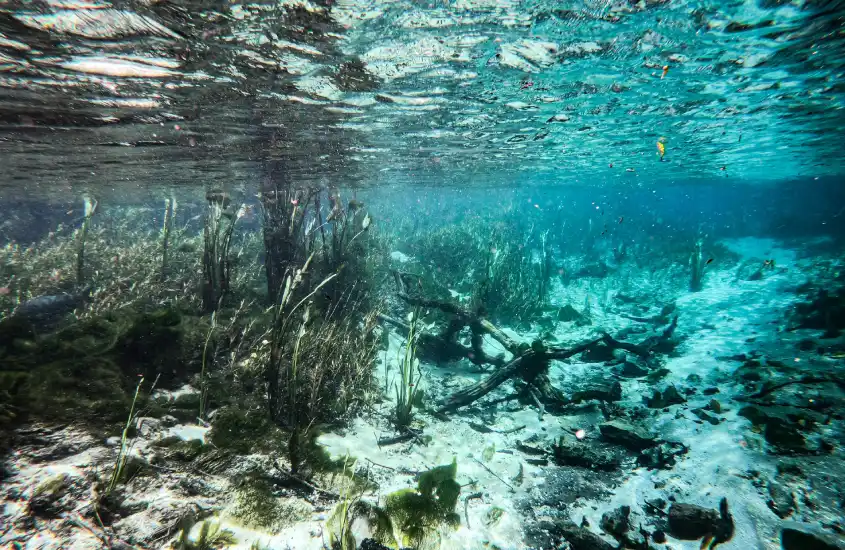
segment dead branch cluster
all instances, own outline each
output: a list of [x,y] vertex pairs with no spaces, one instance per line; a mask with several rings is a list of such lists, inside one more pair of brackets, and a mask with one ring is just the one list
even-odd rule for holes
[[[621,387],[618,382],[596,385],[568,396],[551,384],[548,375],[549,363],[554,360],[565,360],[601,346],[630,353],[648,362],[661,344],[671,339],[677,326],[677,316],[659,333],[637,344],[619,340],[606,333],[569,347],[549,347],[539,339],[530,344],[516,341],[481,315],[481,311],[472,311],[451,302],[425,298],[416,291],[422,287],[415,283],[413,274],[395,272],[398,289],[398,297],[410,306],[436,309],[450,316],[450,320],[439,333],[423,332],[418,339],[421,352],[445,362],[465,358],[478,365],[491,365],[496,368],[485,379],[453,394],[440,404],[437,412],[442,414],[467,406],[491,392],[508,380],[520,380],[519,396],[533,402],[542,410],[549,406],[559,407],[589,399],[615,401],[621,398]],[[489,336],[499,343],[511,356],[509,361],[504,354],[492,357],[483,350],[483,338]],[[380,314],[381,320],[406,332],[409,327],[398,319]],[[458,341],[458,334],[467,327],[471,334],[469,347]]]

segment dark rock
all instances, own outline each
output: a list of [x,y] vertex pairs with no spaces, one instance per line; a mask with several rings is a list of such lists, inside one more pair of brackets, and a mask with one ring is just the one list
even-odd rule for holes
[[800,341],[797,346],[799,350],[804,351],[811,351],[819,347],[815,340],[808,338]]
[[649,434],[643,429],[628,423],[622,420],[614,420],[600,424],[600,431],[602,436],[606,441],[620,445],[631,450],[639,451],[644,450],[657,444],[655,437]]
[[621,385],[617,380],[609,384],[594,384],[581,388],[573,393],[571,399],[573,403],[580,403],[584,401],[594,400],[606,402],[613,402],[621,400],[622,394],[622,389]]
[[582,326],[591,324],[591,319],[578,311],[571,305],[567,304],[558,310],[557,317],[558,321],[565,322],[574,322],[578,326]]
[[661,530],[657,530],[652,533],[652,540],[657,543],[659,544],[663,544],[667,541],[666,534]]
[[61,502],[70,487],[72,479],[66,474],[57,474],[46,479],[39,483],[33,492],[33,495],[29,502],[29,508],[30,512],[36,515],[44,517],[57,517],[65,509]]
[[650,408],[664,408],[676,404],[681,404],[686,402],[686,400],[673,385],[670,385],[662,391],[655,391],[652,397],[645,399],[646,405]]
[[556,522],[556,526],[561,537],[568,542],[573,550],[615,550],[615,547],[594,533],[571,522]]
[[692,374],[688,375],[686,379],[690,384],[700,384],[702,383],[702,379],[700,375],[696,374]]
[[768,484],[769,497],[767,504],[772,511],[782,519],[789,517],[795,510],[796,506],[794,494],[787,488],[778,482],[773,481]]
[[554,456],[555,462],[560,465],[567,466],[574,466],[599,470],[610,471],[618,469],[622,463],[622,455],[610,448],[581,443],[575,444],[567,444],[562,437],[558,445],[553,446]]
[[845,288],[832,292],[826,289],[819,290],[816,296],[809,302],[797,304],[791,321],[791,328],[803,328],[825,330],[823,338],[829,338],[836,337],[845,326]]
[[802,524],[795,524],[784,528],[781,533],[781,546],[783,550],[841,550],[845,549],[845,545],[842,541],[841,538],[837,540],[835,536]]
[[764,425],[769,421],[769,416],[762,411],[759,407],[753,406],[745,406],[738,411],[738,415],[747,418],[753,425]]
[[656,550],[656,548],[649,544],[650,534],[644,529],[641,527],[636,531],[630,531],[618,539],[621,544],[620,548],[635,550]]
[[658,513],[666,507],[667,503],[664,499],[660,498],[654,498],[656,499],[646,500],[647,507],[646,508],[647,513]]
[[795,462],[789,460],[785,460],[777,463],[777,471],[778,475],[794,475],[799,476],[803,475],[803,471],[800,466],[800,465]]
[[602,530],[618,539],[627,533],[630,527],[629,520],[629,516],[631,510],[629,506],[622,506],[612,511],[604,513],[601,519],[600,526]]
[[664,367],[650,372],[648,376],[648,381],[652,383],[656,383],[662,379],[672,371]]
[[690,504],[675,503],[670,507],[668,515],[668,530],[670,535],[681,540],[694,540],[703,539],[702,548],[707,547],[705,543],[711,540],[709,548],[730,540],[734,532],[734,525],[732,517],[729,512],[727,500],[723,498],[720,502],[720,510],[718,511]]
[[806,441],[804,437],[797,428],[791,425],[785,420],[771,416],[765,426],[764,433],[765,440],[771,445],[775,447],[777,452],[784,453],[803,453],[807,451]]
[[633,378],[645,376],[649,374],[649,370],[634,363],[627,361],[623,365],[619,372],[620,376],[629,378]]
[[718,425],[720,422],[718,418],[708,413],[702,409],[693,409],[692,413],[702,420],[707,422],[713,425]]
[[707,395],[707,396],[716,394],[720,392],[719,388],[715,387],[710,387],[706,388],[702,391],[703,395]]
[[661,442],[654,447],[642,451],[638,457],[637,464],[648,469],[671,469],[676,463],[678,458],[684,455],[688,452],[688,447],[678,442]]
[[763,380],[763,377],[761,373],[757,371],[745,370],[739,371],[739,378],[744,381],[751,382],[758,382]]
[[711,399],[710,403],[709,401],[709,406],[710,410],[717,414],[721,414],[722,410],[722,406],[720,402],[719,401],[715,399]]

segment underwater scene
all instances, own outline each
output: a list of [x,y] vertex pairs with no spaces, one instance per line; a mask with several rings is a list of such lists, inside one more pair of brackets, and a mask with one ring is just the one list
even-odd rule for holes
[[0,0],[0,549],[350,550],[845,550],[845,2],[830,0]]

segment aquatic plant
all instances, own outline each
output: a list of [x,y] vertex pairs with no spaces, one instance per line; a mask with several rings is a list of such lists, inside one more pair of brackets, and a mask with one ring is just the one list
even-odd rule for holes
[[[397,429],[404,430],[410,426],[414,416],[413,408],[417,400],[422,374],[416,353],[419,336],[418,331],[418,325],[420,321],[420,310],[417,308],[409,314],[409,329],[404,348],[404,352],[399,367],[401,379],[397,383],[394,422]],[[416,378],[414,374],[415,369],[417,373]]]
[[690,259],[691,276],[689,288],[691,292],[699,292],[702,288],[702,281],[705,269],[708,263],[704,261],[702,249],[703,241],[700,237],[695,242]]
[[448,297],[454,292],[470,296],[471,309],[482,310],[492,318],[508,321],[527,321],[545,305],[549,294],[554,261],[548,232],[540,233],[515,212],[507,212],[504,221],[500,218],[472,218],[434,230],[413,235],[406,242],[406,247],[427,268],[422,275],[426,295],[438,298]]
[[162,280],[166,276],[168,260],[168,252],[170,237],[176,212],[177,204],[175,197],[171,198],[165,200],[165,206],[162,229],[162,250],[161,273]]
[[261,199],[263,218],[263,236],[265,251],[265,266],[268,294],[277,304],[280,297],[288,274],[294,272],[298,266],[302,266],[313,251],[311,246],[315,237],[315,233],[306,234],[306,221],[310,216],[309,211],[314,200],[319,204],[318,191],[313,189],[297,189],[285,184],[272,182],[268,179],[261,194]]
[[[174,227],[170,235],[171,244],[178,236],[180,247],[169,246],[167,277],[162,279],[161,264],[149,260],[161,254],[161,236],[149,230],[149,212],[137,209],[115,207],[105,211],[96,211],[100,223],[90,223],[85,235],[84,264],[84,278],[87,286],[93,290],[85,308],[76,312],[80,318],[97,316],[112,310],[166,304],[176,305],[183,310],[199,309],[200,294],[191,290],[201,287],[201,257],[196,251],[197,236],[187,234],[183,228]],[[65,292],[76,283],[81,229],[60,225],[38,242],[26,245],[10,243],[0,248],[0,287],[8,289],[0,297],[0,313],[8,314],[18,305],[32,298]],[[240,285],[252,284],[251,280],[244,280]]]
[[174,550],[214,550],[235,544],[236,540],[232,532],[221,528],[220,522],[214,522],[207,520],[202,522],[197,538],[193,542],[190,538],[190,533],[192,526],[183,528],[173,546]]
[[437,528],[442,525],[447,525],[455,528],[460,525],[460,516],[454,511],[462,488],[455,480],[457,469],[456,459],[449,465],[439,466],[420,474],[416,489],[405,489],[394,492],[387,496],[384,511],[391,521],[397,538],[403,545],[409,545],[415,548],[436,547]]
[[418,550],[439,548],[439,530],[443,525],[455,528],[460,525],[460,518],[455,509],[462,488],[455,480],[457,465],[454,458],[451,464],[439,466],[419,474],[417,487],[399,490],[387,495],[383,508],[363,499],[363,490],[354,483],[354,476],[341,494],[340,499],[327,522],[331,550],[341,550],[354,549],[356,542],[351,532],[351,525],[356,520],[364,520],[368,525],[372,538],[392,548],[412,547]]
[[[355,539],[351,531],[351,526],[354,519],[354,510],[361,497],[362,492],[356,489],[356,485],[350,481],[344,485],[340,500],[327,520],[327,528],[329,532],[329,543],[331,550],[355,550],[357,547]],[[348,471],[354,471],[355,461],[347,468],[349,457],[344,458],[343,476],[345,477]]]
[[230,288],[231,270],[231,260],[229,255],[233,231],[237,219],[243,216],[243,207],[233,211],[230,207],[230,200],[227,194],[221,191],[210,191],[206,196],[208,203],[208,207],[205,219],[203,263],[204,271],[204,279],[202,292],[203,308],[207,313],[218,309]]
[[85,196],[84,203],[84,214],[81,226],[78,233],[78,246],[76,264],[76,283],[81,286],[84,282],[84,271],[85,249],[86,239],[91,220],[97,210],[98,202],[94,199]]
[[[325,302],[336,304],[341,296],[346,296],[347,301],[341,304],[340,308],[335,307],[338,315],[356,314],[355,309],[349,309],[348,304],[354,303],[363,308],[369,307],[374,278],[372,260],[373,245],[379,243],[372,238],[373,218],[362,202],[351,198],[345,205],[338,189],[330,189],[328,193],[330,211],[323,224],[321,211],[316,210],[323,245],[321,251],[321,272],[338,274],[336,278],[327,286],[322,297]],[[326,243],[325,226],[329,226],[331,230]],[[307,233],[313,233],[315,229],[309,228]]]
[[372,364],[379,344],[374,334],[376,323],[375,313],[368,314],[361,320],[348,317],[336,317],[332,309],[322,312],[313,307],[312,298],[336,276],[330,275],[317,284],[303,289],[314,254],[301,267],[287,274],[279,302],[274,309],[273,327],[270,334],[270,350],[264,371],[268,392],[268,404],[272,418],[291,434],[288,444],[288,456],[293,472],[298,470],[303,461],[302,445],[314,425],[338,421],[361,404],[371,399],[373,388]]
[[477,285],[473,301],[492,317],[508,321],[526,321],[535,316],[547,302],[552,268],[552,259],[548,241],[545,235],[541,237],[540,244],[539,261],[535,260],[534,253],[535,237],[531,229],[514,242],[512,233],[494,234],[491,247],[487,253],[487,263],[484,277]]
[[[129,432],[133,422],[136,420],[136,406],[142,385],[144,381],[143,375],[139,380],[121,437],[120,445],[112,469],[112,473],[103,496],[107,498],[112,493],[119,483],[124,477],[124,470],[126,466],[129,452],[131,451],[131,445],[129,442]],[[155,388],[155,381],[150,389]]]
[[199,419],[203,419],[207,397],[207,390],[206,370],[209,360],[208,351],[209,345],[216,327],[216,312],[212,312],[211,317],[211,324],[203,347],[202,358],[202,362],[200,376],[200,399],[198,417]]

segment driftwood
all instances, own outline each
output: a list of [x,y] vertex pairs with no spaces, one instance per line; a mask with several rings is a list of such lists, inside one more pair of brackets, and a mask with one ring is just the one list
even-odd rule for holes
[[467,405],[489,393],[509,379],[517,377],[521,378],[528,384],[527,391],[539,389],[544,402],[564,405],[594,398],[613,401],[619,399],[620,387],[614,384],[600,388],[587,388],[567,399],[561,392],[552,386],[545,373],[549,361],[566,359],[603,344],[611,348],[629,351],[645,359],[651,357],[654,349],[672,337],[677,325],[677,317],[666,327],[659,335],[650,337],[639,344],[635,344],[619,341],[606,334],[598,338],[581,343],[571,348],[551,348],[547,350],[529,350],[495,371],[487,378],[471,386],[454,394],[444,401],[438,411],[442,413],[455,410]]
[[745,396],[739,396],[735,397],[736,400],[741,401],[756,399],[766,396],[782,388],[792,385],[805,385],[827,383],[832,383],[837,385],[845,392],[845,382],[836,378],[833,374],[816,376],[808,375],[799,379],[773,384],[768,383],[763,385],[760,390],[752,394]]
[[[546,348],[540,341],[531,347],[516,342],[478,312],[474,312],[450,302],[425,298],[411,295],[407,290],[415,284],[410,274],[393,272],[399,290],[398,297],[410,305],[428,308],[435,308],[453,316],[449,323],[440,334],[421,333],[418,348],[423,354],[434,349],[438,358],[449,360],[467,358],[478,365],[491,364],[497,367],[487,378],[448,397],[437,410],[435,414],[443,414],[468,405],[491,392],[509,379],[520,378],[525,384],[520,393],[534,402],[542,412],[546,403],[557,407],[592,399],[615,401],[621,397],[621,387],[617,382],[582,389],[569,398],[551,384],[547,372],[550,361],[566,359],[601,345],[630,352],[645,360],[649,359],[657,348],[671,338],[677,326],[678,316],[674,317],[671,322],[660,334],[652,336],[637,344],[619,341],[607,333],[569,348]],[[511,360],[505,364],[503,357],[490,357],[482,349],[483,335],[489,335],[513,355]],[[469,327],[472,334],[470,348],[457,342],[457,334],[465,327]],[[408,332],[411,328],[400,320],[382,315],[381,319]],[[422,287],[418,279],[415,286]]]
[[519,376],[530,385],[538,375],[545,371],[550,360],[562,360],[581,353],[602,342],[602,338],[597,338],[577,345],[572,348],[566,349],[558,348],[541,351],[530,349],[523,354],[515,358],[505,366],[498,369],[485,379],[473,385],[450,396],[439,408],[438,412],[450,411],[467,405],[487,394],[509,379]]

